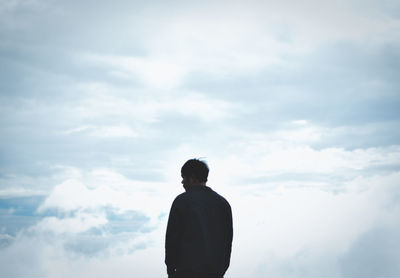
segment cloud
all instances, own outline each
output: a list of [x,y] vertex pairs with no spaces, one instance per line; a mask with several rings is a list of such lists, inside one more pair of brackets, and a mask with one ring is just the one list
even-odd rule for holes
[[140,79],[149,87],[166,90],[167,89],[172,89],[180,85],[185,73],[185,69],[176,64],[143,58],[144,57],[130,57],[108,56],[92,56],[94,55],[86,57],[90,61],[105,64],[110,67],[111,74],[120,78],[131,79],[136,77]]
[[[365,261],[358,251],[351,251],[356,242],[363,241],[364,235],[369,231],[378,227],[386,227],[378,234],[373,233],[367,242],[375,242],[379,246],[382,237],[387,236],[389,242],[394,241],[397,228],[390,223],[397,223],[394,219],[398,218],[399,214],[398,206],[394,205],[392,198],[397,195],[398,189],[396,185],[400,174],[396,173],[388,176],[377,176],[370,178],[354,179],[347,184],[347,191],[336,194],[319,189],[295,187],[287,188],[278,187],[265,193],[260,193],[252,197],[252,189],[246,190],[235,189],[227,195],[233,208],[235,232],[235,237],[233,250],[232,271],[237,275],[247,272],[254,277],[264,277],[268,275],[276,277],[314,277],[342,275],[342,269],[348,267],[353,269],[355,273],[363,273]],[[386,261],[389,269],[396,269],[396,261],[397,255],[394,246],[382,242],[387,261],[383,258],[377,261]],[[374,269],[373,276],[380,276],[389,273],[380,266]],[[374,250],[364,245],[365,249],[364,253],[367,258]],[[250,252],[253,258],[247,257]],[[351,264],[352,259],[357,264]]]
[[28,274],[34,276],[40,276],[44,275],[42,268],[43,257],[45,250],[41,248],[37,238],[36,239],[16,238],[13,243],[13,244],[4,249],[2,249],[0,253],[0,257],[2,262],[2,267],[1,272],[3,276],[10,277],[24,277]]
[[35,225],[34,229],[41,232],[46,231],[50,231],[56,234],[71,233],[81,233],[93,228],[99,227],[107,223],[107,219],[103,216],[103,217],[95,215],[91,213],[85,213],[79,212],[73,217],[71,217],[60,219],[56,217],[46,217],[39,222]]
[[[17,243],[0,252],[0,259],[4,264],[1,271],[2,275],[6,275],[10,277],[22,278],[28,275],[39,277],[55,277],[60,278],[73,276],[76,277],[108,277],[111,275],[117,275],[120,277],[130,277],[133,275],[139,275],[142,277],[152,277],[164,275],[165,271],[161,264],[155,264],[149,267],[149,261],[158,261],[162,262],[160,255],[153,246],[145,249],[137,248],[135,252],[128,254],[121,253],[118,249],[113,252],[107,253],[100,256],[93,256],[88,251],[84,257],[81,253],[71,253],[70,249],[71,245],[63,245],[63,240],[57,239],[51,239],[51,240],[35,236],[37,237],[19,237]],[[79,241],[75,241],[75,245],[81,244],[81,250],[89,249],[89,244],[94,244],[94,242],[87,243],[83,237]],[[131,243],[125,240],[125,246]],[[143,243],[137,242],[138,247]],[[123,248],[123,245],[118,248]]]
[[14,240],[15,239],[11,236],[7,234],[0,234],[0,251],[3,247],[4,248],[10,245]]
[[[337,258],[343,256],[357,238],[373,227],[377,219],[383,219],[384,223],[390,223],[397,218],[396,205],[398,173],[387,175],[377,175],[370,177],[352,179],[347,183],[345,191],[335,193],[319,188],[290,187],[280,186],[257,192],[247,185],[239,186],[226,185],[217,182],[213,173],[213,188],[228,198],[234,210],[235,235],[232,264],[229,274],[240,275],[246,272],[252,273],[254,277],[263,277],[267,273],[279,277],[313,277],[340,272]],[[152,252],[162,247],[162,241],[166,219],[156,217],[158,225],[151,229],[147,229],[149,218],[145,215],[158,215],[149,208],[166,211],[175,192],[161,194],[157,184],[148,184],[131,181],[112,171],[100,169],[92,172],[80,174],[82,181],[72,180],[57,185],[38,211],[45,216],[39,223],[30,230],[31,234],[23,233],[2,254],[9,255],[30,237],[37,238],[45,237],[37,244],[34,256],[39,256],[44,263],[40,269],[48,273],[67,264],[73,264],[80,275],[94,271],[92,267],[101,261],[111,263],[110,256],[123,265],[127,256]],[[151,202],[135,203],[135,192],[140,192],[138,198],[151,194]],[[250,251],[259,259],[250,261],[247,255]],[[96,258],[89,260],[83,259],[86,263],[85,268],[78,263],[83,258]],[[129,204],[124,201],[123,194],[133,198]],[[138,205],[144,214],[130,210]],[[217,165],[212,164],[212,172],[218,172]],[[133,272],[126,269],[123,276]],[[312,268],[317,262],[320,267]],[[146,274],[150,270],[141,270]],[[164,187],[165,192],[171,190]],[[253,217],[248,217],[249,211]]]
[[[159,215],[166,209],[159,206],[166,202],[161,200],[165,191],[162,187],[164,183],[142,182],[128,179],[122,175],[111,170],[103,169],[98,169],[87,173],[79,179],[73,179],[67,180],[58,185],[57,184],[44,201],[38,208],[39,213],[55,210],[64,213],[83,212],[88,211],[95,212],[99,209],[111,208],[120,213],[127,211],[138,211],[143,212],[148,215],[155,221]],[[161,202],[157,207],[151,204],[157,199]]]
[[99,127],[87,126],[83,126],[71,129],[63,132],[65,134],[70,134],[88,131],[89,129],[89,133],[91,136],[102,137],[135,137],[137,136],[133,130],[129,127],[127,126],[121,125],[119,126],[107,126]]
[[[6,192],[8,193],[0,198],[0,214],[1,218],[0,225],[0,234],[14,238],[20,232],[27,229],[36,223],[40,220],[39,216],[34,213],[36,209],[44,199],[44,196],[38,195],[15,195],[12,193]],[[7,243],[10,243],[14,241],[6,240]]]
[[400,268],[398,265],[397,260],[400,256],[399,251],[399,227],[396,227],[396,221],[391,224],[381,227],[375,227],[363,234],[353,242],[348,250],[340,259],[341,273],[342,277],[397,277],[400,273]]
[[[130,257],[134,253],[143,250],[154,250],[153,246],[157,241],[157,248],[160,248],[160,232],[165,225],[165,218],[167,206],[163,206],[165,196],[153,190],[160,184],[138,182],[130,180],[119,174],[109,170],[100,169],[87,173],[83,173],[72,168],[64,167],[67,175],[76,176],[56,186],[48,196],[33,204],[33,208],[26,206],[34,202],[17,197],[13,200],[6,198],[6,202],[1,202],[1,213],[7,213],[13,215],[21,214],[22,210],[36,217],[29,217],[30,222],[21,228],[12,236],[3,232],[10,232],[2,227],[1,246],[0,257],[8,258],[1,261],[20,261],[21,245],[29,249],[22,258],[25,262],[23,267],[14,267],[10,264],[2,269],[2,273],[16,277],[25,277],[28,271],[42,277],[64,277],[52,271],[61,270],[66,264],[74,264],[79,271],[75,273],[80,277],[85,277],[85,273],[92,268],[92,263],[86,258],[95,258],[94,265],[100,262],[108,262],[113,258],[118,258],[116,262],[123,262],[125,257]],[[9,230],[11,218],[2,218],[8,222],[5,227]],[[123,277],[130,274],[133,270],[123,273]],[[82,260],[86,261],[85,266],[81,265]]]
[[[212,151],[208,150],[204,155],[214,162],[213,167],[217,176],[217,183],[239,186],[254,186],[262,190],[268,190],[272,186],[276,186],[280,183],[295,186],[305,186],[312,185],[332,190],[345,189],[347,181],[359,176],[372,176],[386,171],[390,173],[398,171],[399,152],[397,146],[392,146],[376,148],[355,149],[333,148],[313,148],[309,144],[315,144],[320,140],[324,140],[325,134],[332,131],[312,125],[296,129],[288,125],[291,136],[287,136],[284,126],[276,132],[268,132],[233,134],[225,133],[229,141],[222,149]],[[303,136],[303,134],[311,131],[311,136]],[[298,139],[298,133],[303,138]],[[195,152],[196,148],[191,149]]]
[[[149,202],[147,207],[137,201],[145,202],[146,195],[152,195],[152,201],[156,200],[161,192],[152,192],[157,184],[146,184],[133,182],[114,172],[101,169],[88,173],[84,173],[66,168],[68,174],[75,177],[56,186],[46,199],[42,199],[32,207],[27,207],[18,197],[13,201],[1,202],[5,209],[15,206],[16,210],[8,212],[14,214],[22,209],[37,216],[36,222],[27,224],[23,229],[19,229],[14,238],[7,234],[2,234],[0,255],[2,262],[8,262],[2,268],[1,274],[13,277],[25,277],[29,274],[44,277],[66,277],[73,274],[78,277],[85,277],[89,273],[102,277],[103,273],[98,269],[108,269],[107,264],[113,261],[122,267],[121,277],[127,277],[138,273],[139,269],[145,276],[154,272],[160,275],[161,267],[156,267],[151,270],[141,269],[140,264],[146,265],[141,257],[150,251],[153,259],[159,257],[158,250],[162,245],[160,240],[165,224],[165,211],[161,216],[152,212],[167,209],[161,205],[165,201],[163,196],[158,202]],[[14,263],[24,261],[23,266],[18,267]],[[132,210],[133,207],[141,211]]]

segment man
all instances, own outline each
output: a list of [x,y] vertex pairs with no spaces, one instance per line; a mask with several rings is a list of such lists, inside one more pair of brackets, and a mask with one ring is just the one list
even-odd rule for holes
[[209,169],[206,163],[197,159],[190,159],[181,167],[182,182],[185,192],[176,197],[173,203],[170,211],[166,235],[165,250],[166,248],[165,261],[169,278],[222,278],[229,266],[233,233],[231,208],[228,202],[221,196],[206,185]]

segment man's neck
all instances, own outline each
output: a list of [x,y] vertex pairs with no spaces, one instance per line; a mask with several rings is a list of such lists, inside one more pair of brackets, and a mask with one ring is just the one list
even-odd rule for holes
[[186,192],[187,191],[193,188],[199,188],[206,187],[206,183],[204,182],[197,182],[195,183],[191,183],[189,186],[185,187]]

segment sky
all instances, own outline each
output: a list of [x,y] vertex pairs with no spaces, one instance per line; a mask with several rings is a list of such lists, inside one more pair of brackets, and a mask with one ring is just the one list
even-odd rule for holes
[[169,210],[174,197],[183,192],[179,168],[190,158],[203,158],[210,168],[208,185],[227,199],[232,206],[234,230],[231,265],[224,277],[277,278],[400,278],[400,43],[400,2],[395,0],[346,0],[186,1],[172,0],[128,1],[0,0],[0,276],[10,278],[167,277],[164,262],[164,239]]

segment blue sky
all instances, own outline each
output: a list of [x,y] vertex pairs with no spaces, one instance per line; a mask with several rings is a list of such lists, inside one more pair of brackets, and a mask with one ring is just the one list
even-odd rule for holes
[[328,278],[399,277],[400,237],[400,22],[399,1],[352,0],[320,1],[118,1],[0,0],[0,267],[0,277],[161,277],[166,274],[164,263],[164,237],[169,208],[174,197],[183,191],[180,182],[180,166],[191,157],[205,158],[210,167],[209,186],[226,197],[232,205],[234,220],[234,239],[231,266],[225,277]]

